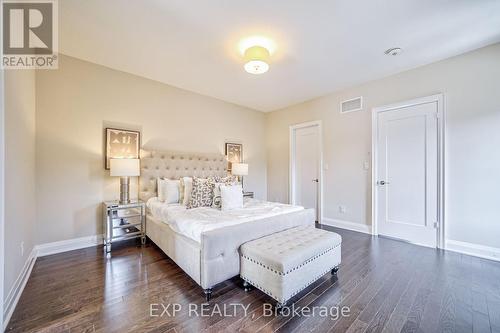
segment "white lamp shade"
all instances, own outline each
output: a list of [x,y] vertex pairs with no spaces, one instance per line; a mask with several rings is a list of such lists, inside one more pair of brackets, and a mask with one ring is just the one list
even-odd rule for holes
[[135,176],[140,176],[140,159],[118,158],[116,159],[110,159],[110,176],[124,177]]
[[248,175],[248,164],[242,163],[232,163],[231,168],[232,166],[232,170],[231,171],[233,175],[242,176]]

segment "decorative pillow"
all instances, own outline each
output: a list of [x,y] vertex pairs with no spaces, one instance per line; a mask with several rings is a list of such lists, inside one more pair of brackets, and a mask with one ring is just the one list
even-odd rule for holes
[[224,211],[243,207],[243,193],[241,185],[220,185],[221,197],[221,209]]
[[187,206],[188,209],[200,207],[209,207],[212,205],[213,197],[214,179],[211,177],[205,179],[199,178],[194,177],[192,183],[192,189],[191,196],[189,202]]
[[180,203],[186,207],[189,203],[191,196],[193,181],[194,180],[190,177],[182,177],[180,180]]
[[180,180],[172,180],[159,178],[157,179],[158,191],[158,197],[161,202],[164,202],[169,204],[174,203],[179,203],[180,185]]
[[179,179],[180,183],[180,194],[179,201],[182,205],[183,202],[185,187],[183,179],[183,177],[182,177]]
[[219,176],[215,176],[215,182],[218,183],[223,183],[229,185],[234,185],[238,183],[238,177],[233,175],[229,175],[224,177]]
[[221,207],[221,197],[220,186],[223,185],[227,185],[224,183],[215,183],[214,186],[213,195],[212,208],[216,208],[220,209]]
[[226,177],[215,176],[214,193],[213,198],[212,207],[220,209],[221,207],[221,199],[220,186],[223,185],[234,185],[238,184],[238,180],[236,176],[234,176],[231,175]]
[[157,196],[159,201],[164,202],[165,200],[165,192],[162,181],[163,181],[163,178],[159,177],[157,177]]

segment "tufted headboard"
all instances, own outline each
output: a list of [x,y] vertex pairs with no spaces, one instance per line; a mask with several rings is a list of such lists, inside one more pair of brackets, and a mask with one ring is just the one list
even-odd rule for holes
[[141,153],[141,174],[139,178],[139,198],[144,201],[156,195],[157,191],[157,178],[160,177],[172,179],[178,179],[184,176],[206,177],[211,176],[225,176],[227,173],[227,162],[225,156],[220,154],[185,153],[162,151],[143,151]]

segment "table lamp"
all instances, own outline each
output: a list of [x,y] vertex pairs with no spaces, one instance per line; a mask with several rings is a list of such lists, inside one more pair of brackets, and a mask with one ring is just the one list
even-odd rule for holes
[[231,168],[232,168],[231,172],[233,176],[234,175],[239,176],[241,180],[242,188],[243,190],[243,176],[249,175],[248,174],[248,164],[244,163],[232,163]]
[[110,176],[116,177],[120,177],[120,204],[125,204],[130,203],[129,192],[129,187],[130,177],[139,176],[140,174],[140,159],[120,158],[111,158],[110,161]]

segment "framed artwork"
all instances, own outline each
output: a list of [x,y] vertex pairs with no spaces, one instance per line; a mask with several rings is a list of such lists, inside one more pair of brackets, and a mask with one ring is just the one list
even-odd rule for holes
[[231,164],[234,163],[242,163],[243,161],[243,157],[242,144],[234,143],[225,143],[225,154],[229,163],[228,164],[228,170],[230,173],[231,169]]
[[110,158],[139,158],[140,150],[140,132],[136,131],[121,129],[110,128],[106,128],[105,131],[106,138],[105,143],[105,169],[109,170],[110,166],[109,162]]

